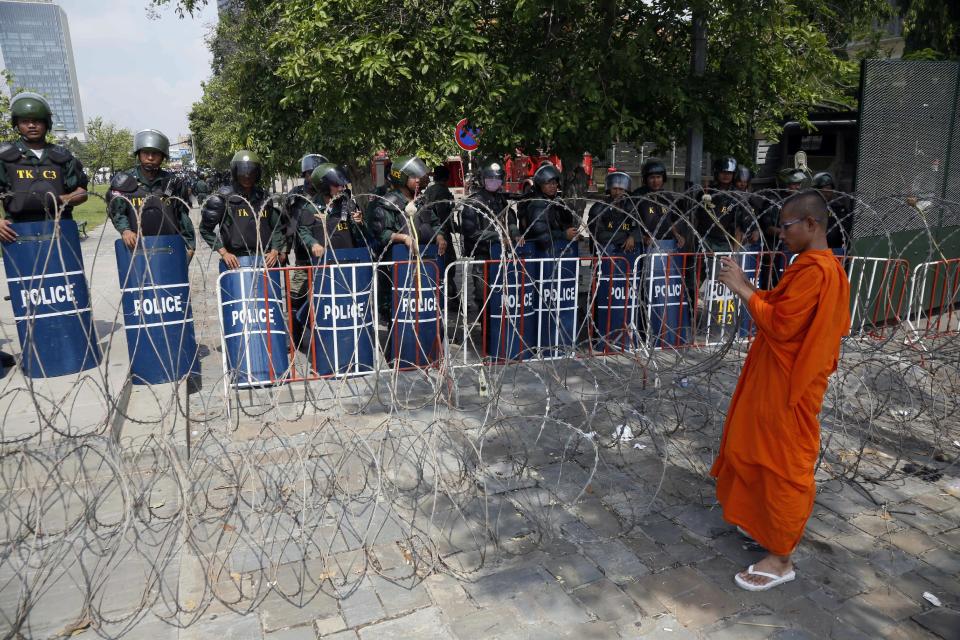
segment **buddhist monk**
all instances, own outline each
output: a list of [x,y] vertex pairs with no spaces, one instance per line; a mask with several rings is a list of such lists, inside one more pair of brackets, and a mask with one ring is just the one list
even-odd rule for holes
[[743,301],[758,328],[729,407],[718,455],[710,473],[717,481],[717,494],[726,521],[737,526],[767,551],[768,555],[733,578],[740,587],[753,591],[767,590],[796,578],[791,556],[802,535],[815,500],[814,471],[819,452],[819,415],[829,376],[836,370],[841,339],[849,330],[849,283],[841,264],[828,247],[826,232],[829,214],[828,205],[817,191],[802,191],[786,200],[780,212],[779,233],[785,249],[797,255],[774,290],[762,291],[754,287],[734,260],[723,257],[719,279]]

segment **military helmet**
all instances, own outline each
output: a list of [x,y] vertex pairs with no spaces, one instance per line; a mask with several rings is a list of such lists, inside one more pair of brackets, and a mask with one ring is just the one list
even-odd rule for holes
[[301,170],[301,175],[308,172],[312,173],[318,166],[330,162],[324,155],[313,153],[303,155],[300,162]]
[[48,102],[44,97],[36,93],[30,92],[21,92],[12,98],[10,105],[11,119],[11,123],[15,128],[19,118],[31,118],[44,121],[46,123],[48,130],[52,127],[52,112]]
[[236,181],[240,175],[252,175],[256,181],[261,177],[262,164],[260,158],[256,153],[248,150],[240,150],[235,153],[230,162],[230,171],[232,179]]
[[802,170],[794,168],[785,168],[778,173],[778,178],[783,187],[792,184],[799,184],[803,183],[806,177],[805,173]]
[[715,160],[713,164],[713,172],[715,177],[722,172],[735,172],[738,165],[736,159],[731,156],[725,156]]
[[607,174],[605,181],[605,187],[608,192],[613,188],[620,188],[628,191],[631,189],[632,183],[631,177],[627,173],[620,171],[615,171]]
[[665,166],[662,161],[656,158],[650,158],[642,164],[641,173],[642,177],[644,180],[651,175],[659,174],[666,178],[667,171]]
[[822,171],[814,175],[812,181],[812,186],[817,189],[834,188],[835,184],[832,174],[826,171]]
[[147,129],[137,132],[134,137],[133,154],[135,157],[142,149],[148,149],[161,152],[165,158],[169,158],[169,140],[163,133],[155,129]]
[[533,181],[536,186],[541,187],[552,181],[556,181],[559,183],[561,175],[556,166],[549,162],[543,162],[537,169],[533,175]]
[[484,180],[489,179],[495,179],[504,180],[505,176],[505,171],[499,163],[494,161],[486,165],[481,169],[480,178]]
[[330,186],[335,185],[346,187],[349,183],[347,176],[333,163],[326,162],[319,165],[312,171],[310,178],[312,184],[315,190],[322,193],[328,193]]
[[396,186],[404,186],[409,178],[415,178],[419,180],[429,173],[428,169],[424,162],[416,156],[402,156],[392,162],[390,170],[390,180]]
[[741,181],[749,183],[752,179],[752,172],[748,166],[744,165],[738,165],[734,178],[735,181]]

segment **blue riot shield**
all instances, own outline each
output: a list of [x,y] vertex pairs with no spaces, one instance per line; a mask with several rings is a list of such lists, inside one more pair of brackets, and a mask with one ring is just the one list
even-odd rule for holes
[[179,235],[143,237],[133,252],[120,239],[116,240],[115,249],[132,380],[133,384],[161,384],[178,380],[189,374],[198,374],[200,369],[192,315],[185,243]]
[[262,258],[239,257],[241,269],[229,271],[221,261],[218,286],[224,353],[225,372],[231,385],[238,387],[267,386],[281,381],[289,366],[289,338],[283,312],[280,272],[271,272],[262,268]]
[[2,250],[13,310],[22,351],[22,368],[25,375],[35,378],[52,377],[75,373],[95,367],[100,363],[101,353],[93,325],[89,291],[85,280],[78,228],[73,220],[60,220],[58,230],[52,221],[11,224],[18,236],[15,241],[3,244]]
[[442,272],[434,244],[420,246],[420,259],[412,261],[408,249],[403,245],[394,245],[392,249],[392,260],[396,262],[392,268],[393,281],[391,329],[390,333],[391,357],[398,362],[399,368],[420,368],[432,365],[439,359],[441,352],[441,307],[440,278]]
[[308,355],[315,372],[322,376],[338,376],[357,375],[373,371],[375,358],[374,339],[374,309],[376,302],[373,296],[374,269],[367,249],[340,249],[328,251],[324,256],[324,264],[314,272],[312,306],[314,337]]
[[526,263],[526,272],[531,275],[537,293],[534,297],[537,329],[536,339],[531,346],[543,358],[558,357],[573,349],[577,339],[577,308],[579,259],[577,255],[577,245],[572,243],[556,242],[553,252],[537,252],[534,259]]
[[531,353],[529,346],[533,344],[537,335],[536,312],[536,288],[525,266],[525,260],[534,256],[534,251],[531,245],[518,246],[514,255],[502,260],[502,245],[494,242],[491,246],[491,261],[484,265],[485,308],[485,336],[486,354],[496,361],[513,361],[527,359]]
[[689,292],[686,283],[689,270],[697,268],[694,254],[677,254],[675,240],[660,240],[643,259],[644,265],[640,287],[644,311],[644,324],[648,342],[653,348],[676,347],[688,344],[691,334],[691,303],[697,292]]
[[633,269],[640,252],[630,253],[613,253],[599,256],[595,270],[594,321],[594,343],[597,349],[606,352],[613,350],[631,350],[637,347],[635,327],[633,321],[636,305],[636,292],[634,286]]

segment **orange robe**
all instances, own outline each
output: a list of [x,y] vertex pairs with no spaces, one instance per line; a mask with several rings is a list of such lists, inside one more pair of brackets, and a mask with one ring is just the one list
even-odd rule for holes
[[815,496],[814,468],[819,454],[819,415],[829,376],[836,370],[841,338],[850,330],[849,282],[837,258],[828,250],[809,250],[799,255],[774,290],[756,292],[749,301],[749,309],[758,331],[751,346],[728,410],[718,456],[710,472],[717,480],[717,494],[725,520],[746,530],[755,540],[772,554],[787,555],[797,546],[813,507]]

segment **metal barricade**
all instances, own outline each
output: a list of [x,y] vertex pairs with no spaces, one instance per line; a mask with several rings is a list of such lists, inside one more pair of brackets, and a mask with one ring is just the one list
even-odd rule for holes
[[850,335],[859,337],[886,338],[904,318],[904,305],[908,298],[909,265],[905,260],[897,259],[866,257],[844,257],[838,259],[842,260],[850,283],[851,325]]
[[957,307],[960,302],[960,259],[955,258],[923,263],[916,266],[912,275],[909,299],[908,322],[920,338],[933,339],[960,332],[960,313],[957,313]]

